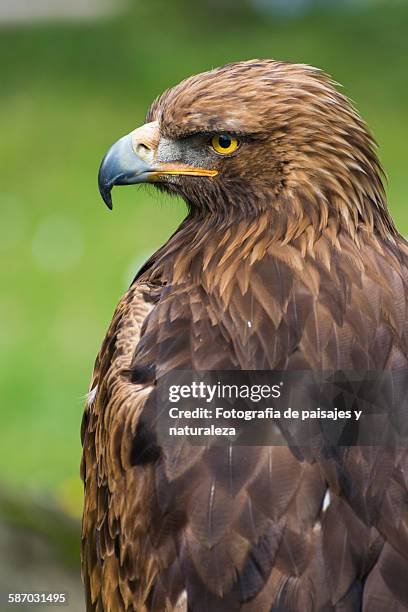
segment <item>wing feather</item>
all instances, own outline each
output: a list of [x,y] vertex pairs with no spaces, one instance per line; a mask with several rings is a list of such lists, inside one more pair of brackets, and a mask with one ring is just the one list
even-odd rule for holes
[[[83,575],[88,591],[88,609],[174,610],[186,606],[195,612],[224,610],[263,611],[408,609],[406,594],[398,578],[406,568],[408,545],[407,452],[354,447],[320,457],[288,446],[262,447],[194,447],[184,440],[171,445],[157,439],[154,419],[156,400],[155,381],[171,369],[308,369],[399,368],[407,366],[408,342],[406,304],[408,277],[406,255],[376,237],[363,241],[359,249],[346,233],[324,233],[311,250],[300,237],[297,244],[269,244],[258,237],[269,228],[261,223],[255,240],[248,229],[239,242],[232,231],[200,240],[200,251],[187,253],[172,246],[150,262],[118,306],[95,366],[91,389],[97,389],[85,411],[83,423],[85,502],[83,532]],[[323,503],[328,490],[332,498],[327,509]],[[216,246],[223,243],[223,257]],[[244,255],[236,253],[241,243]]]

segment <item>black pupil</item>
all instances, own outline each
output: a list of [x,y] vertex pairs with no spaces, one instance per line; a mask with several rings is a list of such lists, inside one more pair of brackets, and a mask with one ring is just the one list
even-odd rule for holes
[[230,147],[231,143],[231,138],[227,137],[229,136],[222,135],[220,136],[219,137],[219,143],[220,147],[226,149]]

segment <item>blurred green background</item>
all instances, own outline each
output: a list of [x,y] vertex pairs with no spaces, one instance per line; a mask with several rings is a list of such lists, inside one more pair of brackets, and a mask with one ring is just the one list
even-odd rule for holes
[[77,534],[83,493],[78,474],[80,458],[79,427],[93,362],[117,301],[144,259],[168,237],[184,216],[184,204],[143,187],[115,191],[113,213],[104,208],[98,195],[96,181],[99,162],[110,144],[142,123],[150,101],[164,90],[188,75],[231,61],[262,56],[319,65],[341,83],[369,124],[380,145],[380,156],[389,176],[389,203],[401,233],[408,234],[408,211],[405,198],[408,131],[407,111],[408,97],[408,3],[390,0],[382,2],[276,2],[272,0],[234,1],[142,0],[112,5],[100,16],[92,8],[86,18],[63,17],[12,19],[6,9],[14,3],[0,0],[0,203],[2,283],[0,296],[1,342],[0,512],[6,524],[13,524],[12,543],[22,529],[50,539],[64,561],[77,565]]

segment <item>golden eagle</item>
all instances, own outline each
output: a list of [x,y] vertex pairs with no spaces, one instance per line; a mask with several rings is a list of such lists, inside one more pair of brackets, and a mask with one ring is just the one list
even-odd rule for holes
[[324,73],[312,67],[269,60],[236,62],[186,79],[153,102],[145,125],[119,140],[108,152],[100,168],[99,185],[104,200],[110,208],[112,186],[151,182],[161,190],[183,196],[189,212],[177,231],[144,265],[117,307],[96,362],[82,427],[82,475],[85,486],[82,543],[82,564],[88,609],[101,611],[276,612],[358,611],[385,612],[408,610],[408,452],[402,447],[350,445],[313,455],[294,445],[181,445],[178,458],[159,443],[147,409],[158,382],[168,372],[181,370],[208,371],[406,371],[408,350],[407,319],[408,248],[389,215],[375,143],[359,115]]

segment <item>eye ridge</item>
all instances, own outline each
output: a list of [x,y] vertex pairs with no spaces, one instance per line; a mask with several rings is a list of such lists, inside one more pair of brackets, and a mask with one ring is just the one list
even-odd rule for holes
[[239,145],[238,139],[234,137],[227,134],[217,134],[212,137],[211,141],[211,145],[215,152],[219,154],[224,155],[231,153],[237,149]]

